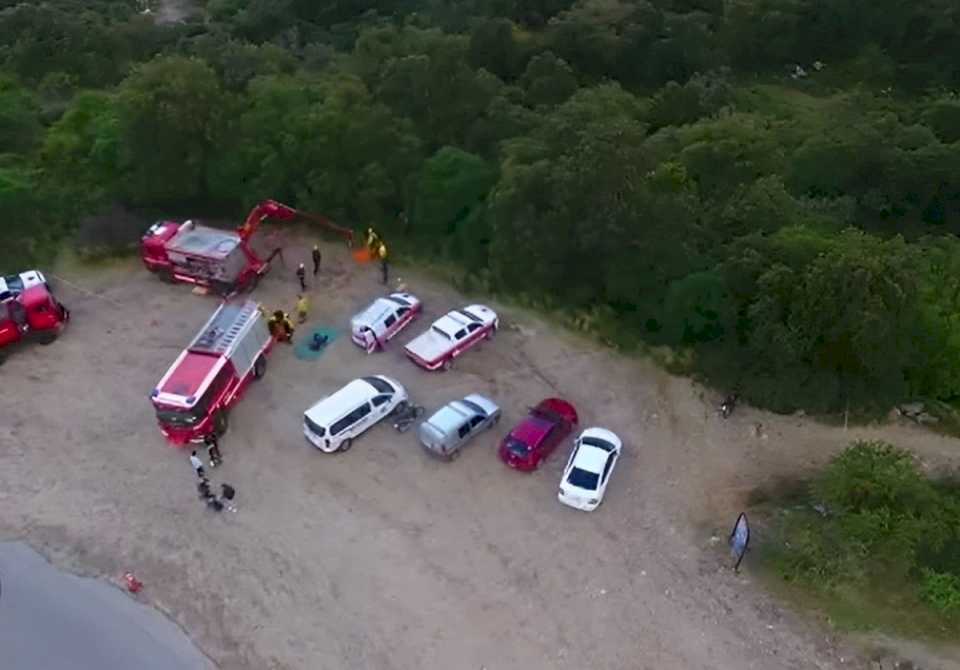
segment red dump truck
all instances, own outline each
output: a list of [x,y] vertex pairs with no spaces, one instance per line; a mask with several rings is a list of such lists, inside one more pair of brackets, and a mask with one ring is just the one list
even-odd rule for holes
[[179,281],[207,287],[226,297],[254,288],[261,277],[269,271],[271,260],[280,251],[275,249],[269,257],[261,258],[251,246],[250,241],[262,221],[269,218],[285,221],[301,218],[313,221],[342,236],[352,245],[353,234],[351,230],[337,226],[324,217],[301,212],[287,205],[268,199],[254,207],[241,227],[234,231],[208,227],[191,220],[180,223],[173,221],[159,221],[149,228],[141,239],[141,258],[147,269],[170,281]]
[[36,269],[15,275],[0,276],[0,362],[13,345],[33,338],[42,344],[48,344],[54,341],[63,329],[69,317],[69,312],[54,296],[43,274]]
[[179,445],[201,441],[210,433],[222,434],[227,430],[229,410],[240,398],[251,381],[263,377],[266,371],[268,354],[274,342],[269,331],[266,318],[255,301],[247,301],[221,304],[189,345],[177,358],[153,390],[151,396],[161,432],[172,444]]

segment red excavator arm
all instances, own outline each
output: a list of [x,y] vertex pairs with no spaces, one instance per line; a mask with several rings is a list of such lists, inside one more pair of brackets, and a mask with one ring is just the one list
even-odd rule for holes
[[272,218],[284,221],[289,221],[300,218],[315,222],[343,236],[347,241],[348,245],[352,246],[354,235],[352,230],[338,226],[325,217],[301,212],[289,206],[273,200],[265,200],[254,207],[238,230],[241,240],[247,242],[256,231],[260,223],[267,218]]

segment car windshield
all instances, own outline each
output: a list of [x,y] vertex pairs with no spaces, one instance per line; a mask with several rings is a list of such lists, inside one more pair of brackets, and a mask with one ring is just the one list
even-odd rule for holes
[[305,423],[310,431],[319,437],[323,437],[325,434],[325,429],[314,422],[306,415],[304,417]]
[[392,393],[396,391],[390,384],[379,378],[370,376],[372,377],[364,377],[363,380],[369,384],[380,393]]
[[432,331],[440,335],[445,339],[450,340],[451,336],[447,333],[438,327],[437,325],[432,326]]
[[204,412],[202,407],[196,406],[191,409],[167,407],[156,407],[156,414],[159,422],[165,425],[178,426],[183,427],[192,426],[203,418]]
[[477,404],[467,399],[460,400],[460,402],[481,416],[486,416],[487,412],[483,408]]
[[457,313],[462,315],[475,322],[482,323],[482,319],[478,317],[465,308],[460,310],[456,310]]
[[556,412],[545,408],[537,407],[530,410],[531,415],[541,418],[552,423],[559,424],[564,422],[564,418]]
[[571,471],[568,477],[568,483],[579,488],[592,491],[597,489],[597,485],[600,475],[575,467]]
[[528,445],[514,438],[508,438],[506,448],[508,451],[520,456],[524,457],[528,455],[530,449]]
[[598,448],[609,453],[614,451],[614,446],[608,442],[599,438],[593,437],[585,437],[580,441],[584,444]]

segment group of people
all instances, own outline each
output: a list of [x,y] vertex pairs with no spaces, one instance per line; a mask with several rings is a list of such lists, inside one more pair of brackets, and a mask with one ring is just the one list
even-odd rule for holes
[[[237,492],[234,487],[226,483],[221,483],[221,490],[219,495],[214,494],[202,460],[195,449],[191,454],[190,459],[191,464],[199,480],[197,487],[200,498],[210,509],[218,512],[227,509],[234,512],[237,511],[232,502]],[[222,464],[222,455],[220,451],[218,438],[215,433],[210,433],[204,439],[211,470]]]

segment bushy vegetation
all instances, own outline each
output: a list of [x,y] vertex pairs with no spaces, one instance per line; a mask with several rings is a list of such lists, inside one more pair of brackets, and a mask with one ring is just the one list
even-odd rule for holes
[[881,4],[847,0],[457,0],[391,0],[375,4],[345,1],[215,0],[198,4],[198,17],[172,26],[157,25],[136,0],[0,0],[0,236],[0,263],[7,271],[42,259],[92,215],[129,210],[241,216],[252,203],[269,196],[356,226],[378,225],[398,249],[458,265],[471,283],[561,310],[616,343],[683,347],[697,374],[774,410],[878,410],[906,397],[923,396],[950,402],[960,397],[960,278],[960,18],[952,0]]
[[777,515],[761,552],[788,582],[799,584],[825,599],[830,610],[843,613],[840,618],[853,625],[885,625],[901,631],[924,632],[948,637],[960,632],[960,488],[956,482],[930,480],[921,473],[910,455],[886,443],[860,442],[838,455],[811,485],[805,495]]

